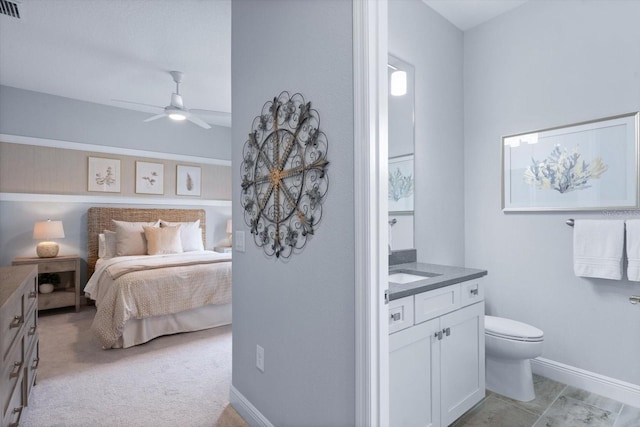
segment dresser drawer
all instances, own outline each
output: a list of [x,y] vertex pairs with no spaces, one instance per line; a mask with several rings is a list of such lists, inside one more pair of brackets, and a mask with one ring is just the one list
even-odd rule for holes
[[414,296],[410,296],[395,300],[389,302],[389,334],[411,327],[414,323]]
[[471,280],[460,284],[461,294],[461,307],[473,304],[484,300],[484,287],[482,282],[477,280]]
[[21,291],[4,308],[0,317],[0,327],[1,329],[0,340],[2,351],[2,361],[5,362],[12,348],[13,343],[20,334],[25,321],[25,294]]
[[22,390],[22,385],[19,381],[25,368],[24,359],[24,353],[25,349],[23,337],[20,337],[16,345],[12,347],[11,351],[7,356],[5,364],[3,366],[0,382],[3,388],[6,388],[9,392],[3,395],[6,400],[2,402],[2,407],[7,409],[10,399],[12,398],[11,391],[17,388]]
[[[23,402],[25,406],[29,406],[29,399],[30,393],[32,388],[35,383],[36,378],[36,374],[39,363],[39,343],[36,339],[31,347],[25,360],[25,370],[26,374],[25,378],[24,389]],[[36,336],[37,339],[37,333]]]
[[415,295],[415,323],[418,324],[454,310],[460,308],[460,286],[457,284],[452,285]]
[[72,261],[60,261],[41,263],[38,265],[39,269],[39,273],[55,272],[74,271],[76,270],[76,262],[71,260]]
[[23,300],[25,305],[24,312],[28,313],[33,310],[35,310],[37,306],[38,294],[38,281],[36,276],[30,281],[30,285],[25,288]]
[[[2,425],[9,427],[18,427],[24,406],[22,387],[15,387],[10,394],[10,397],[7,404],[3,407],[4,411]],[[22,369],[17,380],[22,383],[24,376]]]
[[25,347],[28,349],[32,347],[34,342],[38,339],[37,331],[38,325],[38,314],[37,310],[33,310],[28,316],[26,321],[25,330]]

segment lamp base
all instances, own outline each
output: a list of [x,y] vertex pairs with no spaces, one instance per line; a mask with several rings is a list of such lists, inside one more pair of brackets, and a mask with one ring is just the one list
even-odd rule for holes
[[57,257],[59,250],[59,245],[54,242],[40,242],[37,246],[36,250],[38,257],[45,258]]

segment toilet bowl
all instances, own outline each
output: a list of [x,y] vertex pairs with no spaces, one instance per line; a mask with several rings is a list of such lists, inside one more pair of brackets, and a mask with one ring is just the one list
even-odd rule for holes
[[535,397],[530,360],[542,354],[544,336],[543,331],[528,324],[509,319],[485,315],[485,337],[486,389],[519,401],[532,401]]

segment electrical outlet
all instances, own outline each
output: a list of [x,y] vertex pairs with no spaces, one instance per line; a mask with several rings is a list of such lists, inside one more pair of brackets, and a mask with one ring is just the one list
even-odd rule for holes
[[264,373],[264,348],[257,344],[256,349],[256,368],[262,372]]
[[244,231],[236,230],[234,239],[233,240],[235,244],[235,250],[238,252],[245,252],[245,233]]

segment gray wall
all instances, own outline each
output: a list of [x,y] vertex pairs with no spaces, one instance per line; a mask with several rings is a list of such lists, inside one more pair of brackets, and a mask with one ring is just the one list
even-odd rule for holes
[[149,123],[143,121],[152,114],[70,99],[62,97],[5,86],[0,86],[0,133],[109,146],[205,157],[227,160],[231,160],[231,128],[214,126],[210,129],[203,129],[189,122],[176,122],[169,120],[159,120]]
[[[542,329],[546,335],[543,357],[635,384],[640,384],[640,310],[626,301],[630,295],[640,293],[640,283],[579,278],[574,276],[572,266],[572,229],[564,224],[566,218],[605,218],[605,212],[505,213],[501,212],[501,136],[640,110],[640,1],[570,1],[554,2],[534,1],[465,33],[465,137],[466,263],[488,269],[487,309],[489,313],[525,321]],[[618,218],[638,217],[640,211],[622,212]]]
[[[157,121],[150,123],[143,123],[148,114],[4,86],[0,86],[0,133],[99,145],[229,160],[231,151],[231,132],[229,128],[214,127],[210,130],[199,129],[196,125],[175,127],[174,123]],[[90,206],[108,206],[108,196],[103,203],[55,203],[0,200],[0,265],[9,265],[15,256],[35,256],[36,241],[32,239],[33,223],[48,218],[63,220],[66,238],[60,240],[60,254],[79,254],[86,259],[87,237],[86,212]],[[206,207],[207,217],[207,248],[212,248],[218,242],[226,237],[225,223],[232,213],[229,207]],[[176,208],[198,208],[198,202],[189,200],[187,205],[169,207]],[[68,164],[58,167],[74,167]],[[149,209],[155,205],[143,205]],[[83,262],[83,283],[85,278]]]
[[[352,426],[355,420],[354,221],[353,137],[352,2],[342,0],[310,0],[306,1],[270,0],[232,1],[232,47],[233,163],[239,165],[242,158],[242,150],[254,118],[260,114],[263,104],[284,90],[301,93],[319,111],[321,127],[328,137],[329,188],[323,208],[323,217],[315,233],[301,253],[293,254],[288,261],[267,258],[253,242],[249,229],[244,223],[239,197],[233,200],[234,229],[246,232],[246,253],[234,252],[233,367],[232,383],[272,424],[279,426]],[[256,344],[265,349],[265,373],[256,370]],[[237,169],[233,176],[233,195],[240,195],[240,175]]]
[[389,23],[389,53],[413,65],[415,69],[415,168],[416,178],[415,201],[415,243],[418,261],[454,265],[464,265],[464,193],[463,146],[464,142],[463,125],[463,33],[430,8],[420,0],[391,0],[388,7]]

